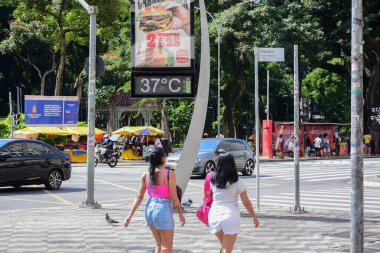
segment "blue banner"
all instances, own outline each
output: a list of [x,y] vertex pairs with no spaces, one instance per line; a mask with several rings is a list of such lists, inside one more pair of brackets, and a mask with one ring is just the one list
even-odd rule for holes
[[31,96],[25,95],[25,121],[26,125],[37,125],[54,126],[77,125],[78,119],[78,97],[40,96]]

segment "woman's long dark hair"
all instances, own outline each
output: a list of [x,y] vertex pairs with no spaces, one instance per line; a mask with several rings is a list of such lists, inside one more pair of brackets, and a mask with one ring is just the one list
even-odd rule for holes
[[150,185],[151,189],[154,189],[155,179],[155,168],[163,164],[162,159],[165,155],[166,155],[164,150],[162,148],[156,147],[151,151],[149,158],[150,163],[149,166],[149,171]]
[[213,184],[218,188],[223,189],[227,189],[229,185],[230,185],[238,181],[238,174],[234,158],[233,158],[232,154],[228,153],[224,153],[226,154],[220,154],[215,171],[215,172],[211,179],[212,184]]

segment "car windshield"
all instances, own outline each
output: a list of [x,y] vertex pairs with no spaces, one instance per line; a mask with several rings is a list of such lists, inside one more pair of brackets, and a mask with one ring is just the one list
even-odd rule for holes
[[201,141],[199,151],[202,152],[209,152],[215,150],[216,147],[220,141],[221,140],[212,139],[208,139],[210,140],[203,140]]

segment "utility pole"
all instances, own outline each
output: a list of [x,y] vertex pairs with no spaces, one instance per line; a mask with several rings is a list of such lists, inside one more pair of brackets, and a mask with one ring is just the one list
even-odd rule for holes
[[269,120],[269,70],[267,70],[267,120]]
[[294,169],[295,185],[295,198],[294,211],[301,211],[300,202],[300,178],[299,169],[300,171],[299,164],[299,108],[299,69],[298,60],[299,58],[298,45],[294,45],[294,149],[293,147],[294,153],[294,163],[295,171]]
[[13,93],[9,92],[9,99],[10,115],[10,122],[11,134],[11,138],[15,137],[13,135],[13,116],[12,101],[12,94]]
[[17,114],[21,113],[20,112],[20,107],[21,109],[20,104],[20,89],[17,85],[16,90],[17,88]]
[[352,0],[351,55],[351,229],[350,233],[351,245],[350,253],[363,253],[364,249],[363,202],[363,155],[361,149],[361,145],[363,141],[363,24],[364,26],[363,19],[362,0]]
[[87,199],[85,203],[83,203],[82,207],[101,208],[101,206],[94,201],[94,154],[96,141],[95,136],[95,107],[96,77],[96,16],[98,12],[98,6],[90,6],[83,0],[77,0],[87,11],[90,16],[90,30],[89,53],[89,72],[88,105],[88,127],[87,150]]
[[256,45],[254,48],[254,58],[255,64],[254,68],[255,74],[255,134],[256,138],[255,142],[256,168],[256,203],[257,209],[260,209],[260,181],[259,162],[260,140],[260,128],[259,107],[259,96],[258,91],[259,93],[258,85],[259,87],[258,72],[259,53],[259,49]]

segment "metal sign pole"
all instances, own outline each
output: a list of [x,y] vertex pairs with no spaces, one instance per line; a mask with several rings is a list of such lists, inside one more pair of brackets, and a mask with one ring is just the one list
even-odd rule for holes
[[362,0],[352,0],[352,18],[351,41],[351,231],[350,235],[351,243],[351,253],[360,253],[364,252],[364,241],[363,198],[363,155],[361,149],[361,145],[363,142],[363,19]]
[[260,140],[260,129],[259,108],[259,102],[258,85],[259,87],[258,72],[259,50],[257,46],[254,47],[255,69],[255,124],[256,146],[255,150],[256,160],[256,195],[257,193],[256,199],[256,203],[257,209],[260,209],[260,181],[259,162]]
[[95,111],[96,103],[95,105],[96,77],[96,16],[98,12],[97,6],[89,6],[86,2],[82,0],[77,0],[87,11],[90,16],[90,30],[89,53],[89,70],[88,105],[88,127],[87,150],[87,198],[86,202],[81,206],[85,207],[96,208],[101,208],[101,206],[94,201],[94,154],[96,141],[95,136]]
[[295,186],[295,198],[294,211],[301,211],[300,202],[300,174],[299,169],[300,171],[299,162],[299,78],[298,57],[299,59],[298,45],[294,45],[294,143],[294,148],[293,146],[294,154],[294,164],[295,170],[294,168]]
[[16,90],[17,88],[17,114],[21,113],[20,112],[20,89],[17,85]]
[[13,117],[12,102],[12,94],[13,93],[9,92],[9,99],[10,115],[10,124],[11,134],[11,138],[15,137],[13,135]]

